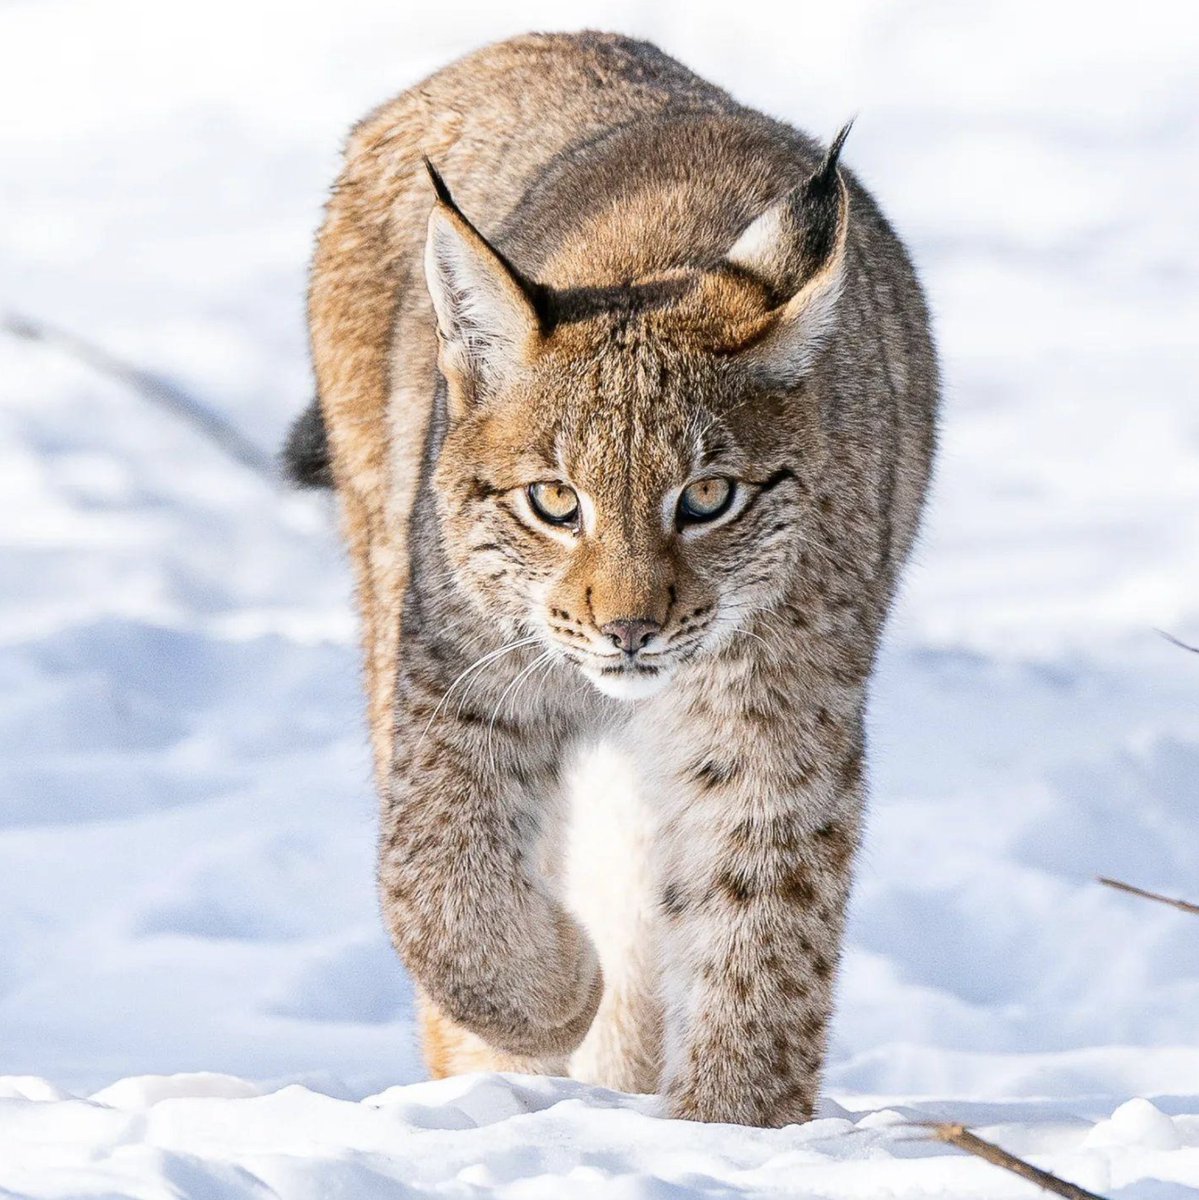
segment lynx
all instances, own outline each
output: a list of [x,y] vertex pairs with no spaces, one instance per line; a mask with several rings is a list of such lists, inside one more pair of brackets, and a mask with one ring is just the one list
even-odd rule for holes
[[[386,924],[418,990],[425,1057],[433,1075],[478,1069],[563,1073],[662,1097],[673,1117],[774,1126],[810,1119],[818,1089],[864,795],[864,703],[884,619],[918,525],[933,452],[938,379],[925,302],[905,250],[862,186],[839,164],[845,130],[827,146],[739,104],[649,44],[609,34],[527,35],[469,55],[374,111],[353,130],[317,245],[310,283],[310,324],[319,402],[292,435],[294,472],[336,487],[361,610],[372,743],[381,809],[378,878]],[[599,742],[618,747],[639,773],[634,803],[623,784],[591,789],[583,814],[571,782],[577,755]],[[578,817],[612,826],[605,840],[564,848]]]

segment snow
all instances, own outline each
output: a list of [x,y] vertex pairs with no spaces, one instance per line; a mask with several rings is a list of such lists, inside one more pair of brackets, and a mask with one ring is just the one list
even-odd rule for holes
[[[257,1095],[240,1080],[216,1075],[129,1078],[87,1100],[63,1095],[0,1100],[0,1186],[19,1194],[157,1197],[395,1198],[424,1196],[674,1200],[695,1196],[880,1196],[973,1197],[1029,1194],[994,1168],[929,1140],[919,1126],[944,1106],[902,1104],[864,1113],[828,1102],[818,1118],[805,1126],[765,1131],[729,1126],[698,1126],[661,1119],[652,1098],[627,1096],[565,1080],[478,1075],[395,1087],[353,1103],[295,1085]],[[1091,1190],[1147,1199],[1189,1196],[1199,1153],[1199,1116],[1174,1115],[1138,1098],[1097,1119],[1089,1105],[1066,1108],[1043,1103],[955,1106],[973,1119],[980,1134],[1002,1139],[1008,1149]]]
[[672,1124],[653,1104],[564,1081],[480,1076],[422,1083],[408,985],[379,924],[371,879],[374,823],[348,576],[326,503],[282,493],[233,464],[172,418],[44,346],[0,340],[0,1009],[0,1197],[519,1196],[1019,1196],[1031,1187],[919,1135],[911,1120],[952,1119],[1105,1195],[1151,1200],[1199,1195],[1199,928],[1194,917],[1097,887],[1097,873],[1199,899],[1199,662],[1156,632],[1199,643],[1199,421],[1195,400],[1199,311],[1199,102],[1194,87],[1199,21],[1193,5],[852,3],[739,7],[621,3],[411,7],[369,0],[324,5],[14,2],[0,7],[0,306],[55,321],[203,396],[262,446],[274,446],[310,391],[302,310],[305,260],[344,129],[373,103],[473,45],[523,28],[604,25],[647,35],[744,99],[827,135],[859,111],[846,154],[911,242],[934,304],[948,378],[942,457],[929,523],[891,629],[871,709],[874,805],[857,888],[821,1120],[772,1132]]

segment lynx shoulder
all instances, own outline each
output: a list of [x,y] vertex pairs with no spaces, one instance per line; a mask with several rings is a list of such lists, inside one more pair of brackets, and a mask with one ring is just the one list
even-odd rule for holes
[[[419,987],[426,1055],[434,1074],[485,1067],[572,1073],[620,1088],[662,1092],[676,1116],[771,1125],[809,1118],[817,1091],[865,789],[863,702],[886,612],[918,525],[933,451],[939,380],[924,300],[904,247],[841,159],[846,130],[826,145],[741,105],[651,46],[611,34],[523,36],[468,56],[379,108],[354,129],[318,241],[310,284],[311,339],[320,400],[292,439],[297,474],[336,485],[362,619],[369,716],[382,818],[378,880],[392,939]],[[636,789],[593,787],[581,812],[568,769],[578,748],[603,738],[636,767]],[[604,836],[569,840],[579,820],[609,822]]]

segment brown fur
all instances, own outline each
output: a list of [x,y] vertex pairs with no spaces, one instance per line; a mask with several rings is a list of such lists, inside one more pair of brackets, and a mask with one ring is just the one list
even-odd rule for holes
[[[379,880],[391,933],[421,988],[425,1054],[434,1075],[475,1068],[559,1071],[594,1021],[616,1086],[663,1090],[677,1115],[775,1125],[812,1114],[863,798],[863,696],[897,574],[915,534],[932,453],[938,380],[922,297],[903,249],[865,192],[809,139],[747,110],[648,45],[605,34],[521,37],[467,57],[381,107],[354,130],[317,246],[310,296],[313,353],[363,622],[370,723],[383,816]],[[639,979],[607,997],[590,939],[562,902],[563,763],[574,745],[604,733],[629,745],[658,804],[650,854],[660,907],[642,923]],[[682,486],[705,472],[737,481],[730,513],[707,529],[673,517]],[[562,478],[583,497],[578,530],[547,527],[529,507],[528,484]],[[613,655],[604,628],[635,617],[655,632],[639,657]],[[438,201],[421,161],[427,154],[450,186]],[[597,688],[646,696],[622,704]]]

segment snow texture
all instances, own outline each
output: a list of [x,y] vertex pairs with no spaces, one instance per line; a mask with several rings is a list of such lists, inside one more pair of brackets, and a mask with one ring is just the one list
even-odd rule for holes
[[845,153],[908,239],[929,287],[948,377],[942,459],[926,532],[891,628],[871,706],[873,812],[857,884],[822,1120],[772,1133],[665,1122],[653,1104],[564,1081],[479,1076],[425,1084],[414,1042],[410,988],[379,924],[372,877],[374,822],[348,574],[325,501],[281,493],[130,392],[46,347],[0,337],[0,1072],[0,1197],[743,1196],[1032,1196],[1030,1186],[917,1136],[910,1119],[951,1118],[1103,1194],[1133,1200],[1199,1197],[1199,919],[1096,886],[1097,873],[1199,900],[1199,661],[1156,632],[1199,643],[1199,185],[1199,13],[1191,3],[869,3],[717,6],[625,3],[425,6],[370,0],[312,5],[11,0],[0,8],[0,311],[21,310],[72,329],[203,396],[263,447],[274,447],[311,392],[303,319],[304,264],[345,128],[371,105],[472,46],[526,28],[609,26],[648,36],[741,98],[825,136],[860,112]]

